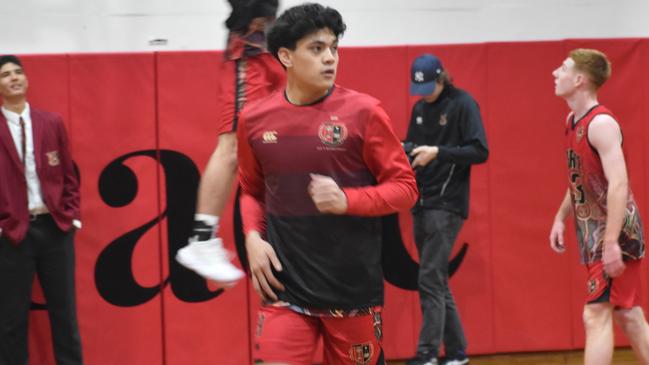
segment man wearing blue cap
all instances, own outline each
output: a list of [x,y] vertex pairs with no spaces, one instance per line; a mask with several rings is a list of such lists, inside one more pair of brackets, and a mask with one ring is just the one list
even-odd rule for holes
[[408,361],[407,365],[438,365],[438,353],[440,345],[444,344],[446,355],[445,365],[463,365],[469,362],[465,351],[467,344],[453,296],[448,285],[448,262],[454,242],[468,214],[469,188],[471,165],[486,162],[488,155],[487,142],[478,105],[471,95],[453,85],[450,76],[437,56],[424,54],[415,59],[411,68],[410,94],[422,96],[413,107],[406,142],[415,148],[410,152],[412,166],[415,170],[420,193],[419,201],[412,210],[415,239],[420,259],[419,276],[419,291],[422,314],[422,323],[416,357]]

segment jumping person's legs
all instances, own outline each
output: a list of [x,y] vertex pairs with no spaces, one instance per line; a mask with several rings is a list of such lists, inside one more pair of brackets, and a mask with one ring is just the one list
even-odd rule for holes
[[226,287],[234,285],[245,274],[230,262],[231,256],[223,246],[222,240],[218,238],[219,220],[231,195],[233,185],[237,172],[237,159],[236,132],[239,115],[245,104],[250,101],[259,99],[268,95],[284,83],[284,71],[271,54],[263,53],[253,57],[227,61],[221,65],[218,105],[220,114],[217,121],[216,131],[219,136],[217,147],[212,154],[201,179],[199,187],[196,213],[192,238],[189,245],[178,250],[177,260],[184,266],[204,277]]
[[237,164],[236,133],[230,132],[219,135],[217,146],[210,158],[201,179],[198,191],[197,210],[200,213],[220,216],[224,210],[225,205],[230,197],[233,182],[236,176]]
[[188,245],[178,250],[176,257],[179,263],[202,276],[226,287],[232,286],[245,274],[230,261],[232,256],[224,247],[221,239],[215,236],[218,225],[218,218],[222,213],[231,193],[231,187],[236,176],[237,163],[236,150],[236,134],[232,132],[220,134],[218,144],[209,161],[200,182],[197,206],[197,218],[204,214],[207,220],[211,219],[214,221],[206,222],[195,218],[194,227],[194,236]]

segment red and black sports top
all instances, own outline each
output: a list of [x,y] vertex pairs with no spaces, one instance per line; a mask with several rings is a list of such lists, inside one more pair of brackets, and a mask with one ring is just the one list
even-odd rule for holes
[[[278,294],[280,300],[305,308],[350,310],[381,305],[383,301],[383,278],[381,266],[381,225],[379,216],[410,208],[418,198],[414,176],[400,143],[392,129],[390,119],[375,98],[347,89],[335,87],[325,98],[311,105],[297,106],[288,102],[281,90],[246,106],[242,112],[238,134],[238,151],[242,192],[241,201],[244,230],[264,232],[264,221],[266,238],[274,248],[283,266],[283,271],[277,274],[287,290]],[[348,201],[348,210],[346,215],[322,214],[318,212],[307,191],[311,173],[329,176],[343,189]]]
[[[566,124],[566,143],[571,196],[582,262],[588,264],[601,260],[607,213],[607,200],[608,182],[605,176],[600,158],[597,152],[588,141],[588,128],[597,115],[607,114],[615,119],[612,113],[604,106],[598,105],[589,110],[581,119],[574,121],[574,115],[569,115]],[[643,232],[637,205],[629,188],[625,220],[619,239],[624,259],[638,259],[644,256],[644,243]]]

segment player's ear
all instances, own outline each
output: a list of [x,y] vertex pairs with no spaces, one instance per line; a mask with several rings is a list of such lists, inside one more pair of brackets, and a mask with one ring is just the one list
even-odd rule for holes
[[575,77],[575,82],[577,86],[578,86],[586,82],[586,77],[583,73],[579,72],[578,72]]
[[284,67],[288,69],[288,68],[292,67],[292,52],[289,48],[281,47],[277,52],[278,57],[280,61],[284,66]]

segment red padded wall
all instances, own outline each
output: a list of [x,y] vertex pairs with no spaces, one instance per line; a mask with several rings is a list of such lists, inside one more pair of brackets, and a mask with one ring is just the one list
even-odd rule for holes
[[[164,356],[162,338],[162,303],[160,294],[141,304],[127,307],[109,303],[98,293],[95,271],[99,256],[114,240],[156,218],[160,212],[156,159],[145,156],[136,156],[124,162],[137,178],[137,190],[132,201],[125,205],[113,207],[107,205],[99,195],[100,174],[113,160],[123,155],[140,150],[157,150],[155,111],[154,54],[112,54],[108,55],[70,55],[71,121],[74,131],[72,142],[75,153],[74,157],[81,171],[82,218],[83,228],[77,235],[78,304],[84,356],[88,364],[127,364],[162,363]],[[117,280],[117,274],[130,269],[136,282],[143,287],[155,287],[161,284],[160,259],[160,228],[154,225],[135,244],[130,261],[116,263],[110,270],[107,280]],[[126,184],[121,180],[108,180],[106,188],[120,191]]]
[[[220,52],[176,52],[152,54],[116,54],[25,56],[25,64],[31,83],[30,100],[33,105],[63,114],[69,130],[74,156],[81,172],[83,228],[77,236],[77,285],[80,326],[87,364],[248,364],[258,299],[245,281],[217,296],[213,287],[179,270],[169,258],[182,242],[169,242],[185,223],[178,200],[187,199],[186,190],[196,189],[191,175],[203,169],[216,144],[214,129]],[[585,272],[580,265],[572,225],[568,225],[568,252],[560,256],[550,250],[547,238],[554,214],[567,187],[563,145],[563,122],[568,109],[562,100],[554,96],[552,72],[574,47],[595,47],[607,52],[613,63],[613,77],[602,90],[600,101],[612,109],[623,126],[632,186],[646,222],[649,205],[647,144],[649,140],[649,69],[649,39],[618,39],[457,45],[354,48],[342,49],[338,83],[378,97],[392,118],[397,136],[404,138],[413,99],[408,96],[409,64],[419,53],[432,52],[440,56],[458,86],[470,92],[480,104],[490,147],[490,161],[473,169],[470,216],[459,237],[453,255],[465,241],[469,248],[462,264],[450,281],[465,325],[471,354],[583,348],[584,339],[581,315],[585,293]],[[386,283],[385,326],[385,352],[389,359],[410,357],[415,350],[420,318],[417,293]],[[53,364],[45,311],[33,311],[30,342],[35,364]],[[128,197],[129,177],[100,178],[114,160],[137,151],[146,151],[123,162],[138,184],[130,199],[112,206],[103,199],[99,189]],[[132,245],[131,258],[98,271],[97,266],[116,245],[117,239],[157,218]],[[150,294],[136,305],[114,304],[101,293],[100,287],[119,288],[125,276],[132,275],[131,286],[112,296],[124,301],[143,290]],[[403,242],[413,259],[418,260],[408,211],[400,215]],[[222,220],[222,233],[228,247],[233,250],[231,201]],[[182,288],[198,287],[210,298],[192,299]],[[643,278],[643,308],[647,308],[649,281]],[[36,289],[34,301],[43,301]],[[617,344],[623,345],[627,342],[619,335]]]

